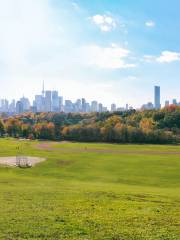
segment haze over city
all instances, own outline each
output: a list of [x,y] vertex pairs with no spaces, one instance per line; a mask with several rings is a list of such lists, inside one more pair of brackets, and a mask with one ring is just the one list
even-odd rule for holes
[[168,99],[179,99],[180,77],[180,35],[177,30],[179,26],[179,14],[180,2],[176,0],[171,1],[171,5],[166,1],[161,0],[157,1],[153,0],[149,2],[142,0],[138,1],[122,0],[87,1],[81,0],[74,1],[68,0],[16,0],[0,0],[0,30],[1,34],[0,45],[0,98],[19,99],[23,94],[32,100],[35,93],[41,92],[42,81],[45,80],[46,89],[57,89],[67,99],[75,100],[83,97],[91,101],[96,100],[109,107],[112,102],[124,107],[127,102],[135,107],[140,107],[143,103],[152,102],[153,98],[153,85],[160,85],[163,93],[162,98],[163,103]]

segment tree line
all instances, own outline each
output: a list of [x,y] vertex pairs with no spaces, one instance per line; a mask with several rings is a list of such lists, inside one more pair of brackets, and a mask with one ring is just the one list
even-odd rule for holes
[[67,114],[63,113],[24,113],[24,114],[11,117],[2,116],[0,120],[0,136],[2,137],[6,136],[18,138],[38,139],[47,140],[67,140],[72,141],[95,142],[127,143],[180,143],[180,107],[179,107],[173,105],[160,110],[153,110],[139,111],[133,110],[121,112],[116,112],[112,113],[108,112],[102,113],[71,113]]

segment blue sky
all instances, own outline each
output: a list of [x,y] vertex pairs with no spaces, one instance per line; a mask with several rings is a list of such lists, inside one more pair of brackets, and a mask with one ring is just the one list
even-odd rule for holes
[[23,94],[32,99],[33,95],[40,92],[43,79],[47,89],[58,89],[65,98],[74,100],[83,96],[90,101],[96,99],[108,106],[113,102],[122,107],[127,103],[136,107],[149,101],[153,101],[153,85],[160,85],[162,90],[162,103],[167,99],[177,98],[179,101],[180,77],[180,18],[179,14],[180,0],[153,0],[149,1],[143,0],[71,0],[0,0],[0,98],[19,98]]

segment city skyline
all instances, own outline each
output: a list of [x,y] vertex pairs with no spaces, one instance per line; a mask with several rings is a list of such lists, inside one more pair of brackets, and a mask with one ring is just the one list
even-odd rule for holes
[[76,0],[29,0],[25,1],[21,0],[14,1],[10,0],[4,1],[0,0],[0,15],[1,19],[0,28],[1,33],[0,48],[0,95],[4,98],[13,96],[17,99],[22,93],[30,99],[44,78],[47,89],[63,89],[64,97],[68,99],[69,95],[74,100],[82,95],[91,101],[95,99],[107,105],[111,102],[119,102],[124,105],[128,102],[137,108],[144,102],[152,101],[153,95],[149,90],[152,85],[159,85],[163,90],[162,103],[167,99],[179,98],[180,83],[179,79],[180,73],[180,35],[177,31],[180,20],[179,14],[180,2],[176,0],[171,1],[171,4],[162,0],[149,2],[140,0],[138,3],[127,0],[100,1],[94,0],[90,1]]
[[98,102],[96,99],[90,102],[86,99],[79,96],[79,98],[74,101],[70,98],[64,99],[63,95],[60,95],[58,90],[46,90],[45,87],[44,81],[43,81],[41,93],[34,95],[33,101],[31,103],[30,99],[24,96],[17,100],[13,99],[11,102],[7,99],[0,99],[0,112],[5,112],[11,114],[19,114],[25,112],[60,112],[71,113],[75,112],[78,113],[82,112],[86,113],[91,112],[104,112],[111,111],[109,112],[121,111],[125,111],[134,109],[141,110],[148,110],[155,109],[157,110],[168,106],[172,104],[180,107],[179,99],[172,98],[174,99],[170,100],[166,100],[162,105],[161,96],[161,86],[154,86],[154,101],[147,102],[142,104],[140,108],[136,108],[131,105],[130,106],[127,102],[125,106],[114,103],[110,103],[110,107],[105,106],[102,102]]
[[86,98],[80,97],[73,102],[72,98],[65,99],[61,96],[59,95],[59,91],[57,90],[49,90],[45,89],[45,82],[43,81],[42,87],[42,91],[34,96],[33,100],[31,100],[27,97],[23,95],[21,98],[17,99],[12,99],[10,102],[9,100],[5,98],[5,99],[0,98],[0,112],[18,113],[29,112],[29,111],[36,112],[66,112],[64,113],[73,112],[101,112],[112,111],[112,112],[117,110],[119,111],[131,109],[133,108],[127,104],[126,105],[125,107],[119,107],[114,103],[110,104],[110,108],[106,107],[102,103],[95,100],[89,102]]
[[[122,97],[118,98],[122,100],[121,102],[117,99],[114,101],[113,102],[105,101],[105,104],[109,110],[111,108],[111,104],[120,105],[125,107],[127,103],[130,106],[134,106],[134,109],[139,109],[142,107],[143,103],[142,101],[138,106],[134,104],[127,101],[125,100],[127,99],[122,99]],[[24,93],[20,95],[22,97],[6,97],[6,94],[0,95],[0,100],[3,99],[7,99],[8,101],[17,100],[24,97],[25,96],[29,99],[30,102],[33,106],[34,96],[35,96],[33,92],[32,95],[26,95]],[[175,100],[178,104],[179,99],[174,96],[173,96],[170,98],[165,98],[164,93],[163,91],[163,93],[160,97],[162,106],[166,106],[169,102],[169,105],[175,103]],[[66,97],[63,93],[63,98],[68,100],[75,101],[79,98],[83,98],[88,99],[89,102],[96,101],[100,102],[100,103],[104,101],[100,101],[97,99],[102,99],[98,97],[98,96],[94,98],[92,97],[87,98],[86,96],[82,95],[81,97],[79,96],[73,98],[72,96],[68,96]],[[150,94],[151,98],[146,98],[144,102],[150,103],[155,103],[155,95],[151,88],[151,91],[149,91],[149,96]],[[45,82],[44,80],[43,83],[43,89],[39,90],[39,94],[43,94],[43,90],[45,94]],[[61,92],[58,90],[50,87],[50,88],[47,88],[52,90],[46,90],[47,91],[52,91],[50,92],[56,91]],[[158,87],[158,88],[160,87],[162,91],[162,87],[158,86],[154,86],[154,88]],[[139,99],[141,102],[141,97],[139,97]],[[35,91],[36,93],[38,92],[36,91]],[[17,94],[13,95],[16,96],[16,95]],[[41,86],[42,88],[42,85]],[[152,89],[152,86],[151,87]]]

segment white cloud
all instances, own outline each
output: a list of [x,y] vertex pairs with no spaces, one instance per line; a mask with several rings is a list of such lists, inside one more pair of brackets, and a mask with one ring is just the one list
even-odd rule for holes
[[135,67],[135,64],[129,63],[127,62],[130,54],[130,52],[129,50],[118,46],[119,45],[113,44],[109,47],[101,47],[97,45],[91,45],[84,48],[84,52],[87,59],[87,63],[90,65],[92,65],[96,66],[100,68],[107,69],[122,69]]
[[79,11],[80,10],[80,6],[75,2],[72,2],[72,7],[73,5],[74,10]]
[[162,55],[156,59],[157,62],[162,63],[170,63],[176,61],[180,61],[180,52],[164,51],[160,54]]
[[156,61],[156,57],[151,55],[144,55],[143,60],[144,61],[149,63],[152,62]]
[[154,21],[150,20],[146,22],[145,23],[146,27],[152,28],[155,27],[156,23]]
[[115,19],[112,17],[108,15],[101,15],[97,14],[90,18],[93,22],[95,24],[99,27],[102,32],[109,32],[116,28],[117,27],[117,23]]
[[163,51],[160,56],[148,55],[144,55],[143,60],[144,61],[150,63],[154,62],[163,63],[169,63],[177,61],[180,61],[180,52],[167,51]]

